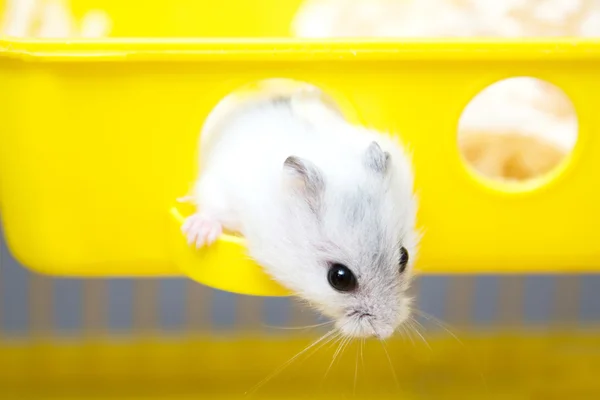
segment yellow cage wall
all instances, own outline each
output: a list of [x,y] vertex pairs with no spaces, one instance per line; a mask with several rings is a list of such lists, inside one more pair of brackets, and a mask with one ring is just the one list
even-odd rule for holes
[[[91,8],[104,8],[113,19],[113,38],[99,41],[1,39],[0,44],[0,111],[0,215],[9,249],[30,272],[15,264],[3,246],[0,274],[0,398],[159,398],[238,397],[308,344],[314,334],[297,331],[265,331],[265,323],[314,324],[314,316],[291,305],[290,300],[232,296],[183,280],[184,274],[216,288],[256,294],[283,294],[244,259],[243,245],[225,240],[201,257],[187,249],[170,210],[194,177],[196,144],[203,120],[222,98],[245,84],[276,77],[295,79],[320,86],[360,122],[400,134],[413,150],[420,204],[419,223],[425,230],[418,267],[425,275],[416,288],[421,308],[450,324],[462,343],[434,323],[426,327],[431,350],[417,336],[388,343],[398,385],[378,342],[367,345],[366,366],[358,371],[357,396],[367,398],[541,398],[591,399],[599,392],[600,344],[597,333],[600,310],[596,227],[600,221],[598,181],[600,174],[600,113],[600,42],[568,39],[520,42],[486,41],[300,41],[286,38],[298,1],[224,1],[218,5],[204,1],[180,0],[169,2],[78,0],[71,2],[76,17]],[[478,178],[464,164],[457,149],[457,123],[463,108],[479,91],[498,80],[515,76],[542,77],[564,90],[576,107],[579,121],[578,143],[566,162],[552,175],[525,186],[493,185]],[[260,397],[349,398],[353,393],[356,347],[350,347],[324,380],[335,345],[295,365],[255,393]],[[42,277],[38,272],[72,278],[76,280]],[[222,274],[237,267],[235,276]]]
[[[205,261],[191,255],[169,211],[177,198],[185,194],[196,174],[196,145],[201,124],[215,105],[228,94],[245,84],[275,77],[290,78],[320,86],[361,122],[399,134],[413,151],[420,205],[419,224],[425,231],[419,256],[419,269],[428,272],[591,272],[597,268],[598,250],[593,233],[600,217],[595,209],[600,197],[594,183],[600,171],[597,134],[598,122],[600,43],[592,41],[563,40],[526,42],[397,42],[299,41],[288,39],[161,39],[79,41],[3,40],[0,64],[0,82],[6,95],[1,105],[4,112],[0,166],[0,203],[8,245],[24,265],[42,272],[65,275],[110,276],[179,274],[193,269],[198,280],[227,290],[238,281],[216,278],[225,265],[252,270],[246,276],[255,276],[252,267],[240,262],[245,258],[243,245],[223,241],[206,252]],[[510,76],[534,76],[548,80],[563,89],[575,105],[579,120],[579,139],[570,157],[553,175],[525,186],[491,185],[478,179],[463,163],[456,142],[458,120],[465,105],[487,85]]]
[[[15,263],[2,246],[0,270],[0,398],[125,399],[247,398],[245,393],[326,331],[326,327],[302,330],[278,329],[274,327],[310,325],[321,322],[315,314],[285,298],[247,297],[216,291],[185,279],[55,279],[32,273]],[[336,347],[329,344],[307,358],[300,358],[259,390],[251,398],[511,399],[552,398],[594,399],[600,388],[597,381],[600,363],[600,278],[596,275],[513,275],[459,276],[433,275],[420,278],[414,288],[418,308],[445,322],[444,328],[421,317],[426,346],[416,334],[388,341],[386,345],[399,382],[395,382],[385,354],[378,342],[370,342],[363,350],[364,365],[360,361],[355,393],[354,385],[357,349],[351,345],[325,378]]]

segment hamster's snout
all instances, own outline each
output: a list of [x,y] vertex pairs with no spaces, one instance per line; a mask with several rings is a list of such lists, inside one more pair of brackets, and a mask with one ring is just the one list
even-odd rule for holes
[[383,320],[368,312],[356,311],[351,311],[342,318],[337,321],[336,326],[341,331],[344,336],[359,338],[375,337],[381,340],[388,338],[394,334],[397,326],[405,320],[403,319],[394,324]]

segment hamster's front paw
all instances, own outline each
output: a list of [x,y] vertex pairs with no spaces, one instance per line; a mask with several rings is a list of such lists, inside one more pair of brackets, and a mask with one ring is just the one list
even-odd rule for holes
[[200,248],[204,246],[208,246],[215,242],[218,237],[222,232],[222,226],[219,221],[204,214],[200,213],[196,213],[186,219],[182,226],[182,230],[186,237],[189,245],[195,244],[196,248]]

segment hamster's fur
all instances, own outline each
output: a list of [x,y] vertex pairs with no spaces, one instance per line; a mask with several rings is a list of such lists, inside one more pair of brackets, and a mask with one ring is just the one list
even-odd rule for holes
[[[213,243],[223,229],[240,232],[246,239],[249,254],[275,279],[329,317],[335,319],[337,328],[345,335],[356,337],[376,336],[382,338],[389,337],[409,315],[409,299],[405,293],[409,284],[418,238],[415,228],[416,211],[411,164],[402,146],[392,137],[363,127],[351,125],[335,110],[321,101],[317,93],[298,92],[292,95],[270,96],[222,110],[218,123],[205,124],[200,173],[192,196],[198,207],[197,213],[188,218],[182,227],[190,242],[200,247]],[[329,268],[336,263],[346,265],[357,278],[358,288],[349,292],[336,291],[328,282]],[[408,254],[408,262],[402,265],[403,247]]]
[[[307,0],[300,8],[294,20],[293,29],[294,36],[315,38],[350,37],[393,38],[479,37],[600,37],[600,0],[520,0],[502,1],[480,0]],[[463,114],[459,136],[460,146],[466,161],[479,172],[488,177],[504,180],[526,180],[544,175],[560,163],[574,146],[577,134],[577,118],[574,108],[564,93],[548,83],[531,78],[515,78],[501,82],[491,91],[480,93],[470,106],[477,104],[477,111]]]

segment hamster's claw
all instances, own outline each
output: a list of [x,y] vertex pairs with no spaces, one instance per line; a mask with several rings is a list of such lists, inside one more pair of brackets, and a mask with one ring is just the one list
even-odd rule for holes
[[199,249],[204,246],[208,246],[215,242],[222,232],[222,225],[216,220],[203,214],[199,214],[197,213],[187,218],[182,226],[182,231],[187,238],[188,244],[191,245],[195,244],[195,247]]

